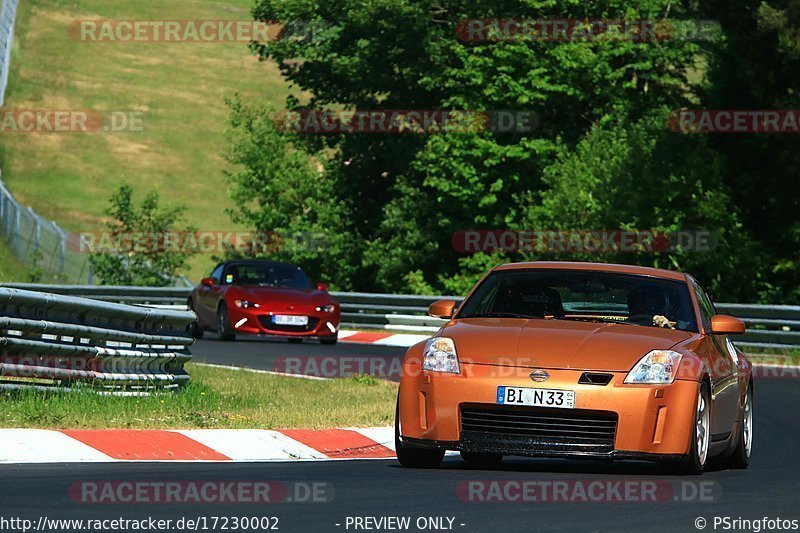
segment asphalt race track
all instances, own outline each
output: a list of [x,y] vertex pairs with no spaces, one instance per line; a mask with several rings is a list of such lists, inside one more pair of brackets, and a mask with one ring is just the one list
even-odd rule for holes
[[[276,370],[281,371],[286,370],[286,359],[298,364],[301,374],[318,375],[313,371],[319,368],[327,358],[331,358],[330,362],[344,358],[349,364],[340,366],[345,370],[363,365],[379,370],[383,368],[396,370],[405,353],[405,348],[367,344],[361,344],[340,342],[331,346],[322,345],[315,341],[306,341],[301,344],[292,344],[282,339],[238,339],[232,342],[219,341],[212,338],[198,340],[191,348],[194,362],[237,366],[270,371]],[[399,374],[395,373],[386,377],[397,381]],[[318,377],[341,377],[327,374]],[[334,365],[328,365],[332,370]]]
[[[705,531],[725,531],[721,524],[714,528],[713,517],[800,520],[800,426],[798,420],[800,389],[794,378],[766,378],[756,381],[754,447],[750,470],[712,471],[692,477],[673,476],[669,470],[645,463],[606,463],[521,459],[507,459],[497,470],[471,470],[457,457],[448,457],[440,470],[405,470],[393,460],[373,460],[250,464],[170,463],[129,463],[58,465],[8,465],[0,467],[0,518],[16,517],[32,519],[35,524],[39,517],[89,519],[172,519],[205,517],[208,531],[213,517],[278,517],[279,531],[388,531],[451,530],[447,518],[418,530],[416,520],[422,517],[445,517],[453,520],[452,531],[616,531],[620,530],[661,531],[697,531],[696,520],[705,519]],[[75,496],[75,482],[268,481],[291,487],[317,485],[323,487],[317,501],[257,504],[151,503],[85,503]],[[355,355],[398,357],[404,349],[342,344],[333,347],[314,344],[293,345],[265,341],[227,343],[200,341],[193,350],[200,361],[268,368],[281,356]],[[568,483],[571,501],[506,501],[496,504],[470,500],[467,485],[517,487],[505,481],[552,486]],[[615,484],[657,484],[656,501],[631,498],[588,501],[573,491],[574,486],[586,487],[594,481],[606,486]],[[411,517],[409,529],[378,527],[372,522],[360,522],[365,527],[355,528],[355,517]],[[519,490],[504,498],[519,500]],[[730,531],[755,531],[751,528],[726,529]]]

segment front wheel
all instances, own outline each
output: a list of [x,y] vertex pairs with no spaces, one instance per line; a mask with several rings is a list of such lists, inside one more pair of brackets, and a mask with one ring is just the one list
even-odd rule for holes
[[[199,325],[199,318],[188,326],[187,330],[190,335],[195,339],[201,339],[203,336],[203,331]],[[191,311],[195,312],[193,300],[190,297],[187,302],[187,308]]]
[[701,474],[706,466],[710,441],[711,400],[709,386],[706,382],[702,382],[699,387],[694,418],[692,426],[690,449],[689,454],[683,461],[681,466],[683,471],[690,474]]
[[337,334],[331,337],[324,337],[320,338],[320,343],[324,345],[333,345],[337,344],[338,340],[338,332]]
[[440,465],[443,460],[445,452],[443,449],[434,449],[407,447],[402,444],[400,440],[399,421],[399,398],[396,409],[395,432],[395,445],[396,455],[398,460],[402,466],[410,468],[423,468],[427,469],[436,468]]
[[217,335],[219,340],[226,341],[230,341],[235,339],[235,334],[230,329],[228,313],[227,309],[224,303],[218,308],[217,315]]

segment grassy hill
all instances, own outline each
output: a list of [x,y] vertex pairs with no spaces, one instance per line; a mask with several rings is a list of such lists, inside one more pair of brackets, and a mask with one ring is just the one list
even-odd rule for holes
[[[26,0],[20,4],[6,109],[95,110],[101,112],[142,111],[144,131],[111,133],[3,134],[0,144],[0,162],[7,185],[18,200],[73,232],[104,230],[103,212],[113,191],[124,181],[131,183],[140,198],[148,189],[157,188],[165,202],[188,205],[187,221],[203,230],[237,230],[223,210],[231,205],[225,190],[222,158],[227,112],[223,99],[239,91],[243,99],[268,101],[280,107],[288,91],[274,64],[257,62],[244,43],[94,43],[77,41],[70,33],[70,24],[79,19],[152,20],[249,20],[250,0],[71,0]],[[195,280],[212,265],[210,256],[200,256],[193,263],[189,276]]]
[[0,239],[0,281],[11,282],[19,282],[26,281],[25,272],[29,269],[25,266],[13,256],[10,246],[5,242]]

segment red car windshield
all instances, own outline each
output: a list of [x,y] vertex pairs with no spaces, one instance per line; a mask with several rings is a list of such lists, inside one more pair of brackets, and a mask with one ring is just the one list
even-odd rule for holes
[[457,318],[496,317],[547,318],[565,320],[581,320],[653,326],[653,316],[660,315],[666,317],[674,328],[694,332],[699,331],[687,283],[657,278],[605,272],[529,270],[492,272],[462,305]]
[[240,264],[231,264],[226,267],[223,282],[225,284],[249,285],[265,287],[273,287],[303,289],[311,289],[311,283],[305,273],[298,267],[281,263],[244,263]]

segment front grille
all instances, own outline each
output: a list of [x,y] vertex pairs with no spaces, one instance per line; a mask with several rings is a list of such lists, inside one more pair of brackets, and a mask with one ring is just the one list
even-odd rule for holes
[[517,454],[600,453],[608,453],[613,451],[617,425],[617,415],[613,412],[504,406],[461,406],[461,448]]
[[291,333],[300,333],[313,331],[317,326],[320,318],[310,317],[307,326],[299,326],[277,325],[272,322],[272,316],[268,315],[262,315],[258,317],[260,323],[263,328],[271,331]]

